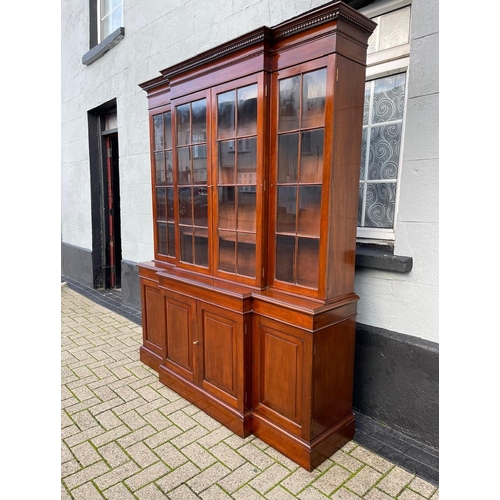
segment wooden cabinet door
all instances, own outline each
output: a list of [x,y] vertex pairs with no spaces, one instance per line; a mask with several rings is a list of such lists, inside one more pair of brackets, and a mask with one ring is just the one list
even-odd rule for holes
[[244,409],[244,329],[242,315],[202,302],[198,302],[198,320],[201,342],[197,345],[201,363],[200,376],[200,385],[207,392],[241,411]]
[[162,300],[162,295],[157,285],[142,279],[142,301],[143,323],[143,346],[161,358],[163,354],[165,338],[164,327],[164,316]]
[[166,340],[165,358],[164,363],[169,369],[184,378],[195,383],[195,375],[196,371],[194,353],[196,329],[196,300],[190,297],[168,291],[164,291],[165,300]]
[[254,326],[253,356],[254,360],[253,393],[253,405],[254,411],[267,420],[271,420],[285,429],[299,436],[307,435],[309,428],[308,420],[310,409],[308,403],[310,399],[311,371],[310,353],[311,349],[310,340],[306,334],[297,328],[264,318],[257,317]]

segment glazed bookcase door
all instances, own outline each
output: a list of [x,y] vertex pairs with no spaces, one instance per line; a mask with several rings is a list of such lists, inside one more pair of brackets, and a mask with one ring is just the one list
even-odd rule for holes
[[210,208],[209,185],[210,174],[209,161],[209,143],[208,108],[209,104],[208,93],[203,92],[172,102],[174,111],[173,116],[174,181],[175,212],[178,265],[194,269],[198,272],[210,273]]
[[263,144],[264,132],[262,112],[262,98],[263,74],[256,77],[250,77],[214,88],[212,92],[212,120],[214,135],[212,152],[215,175],[214,206],[215,274],[231,280],[249,284],[261,285],[263,262],[263,216]]
[[172,260],[176,257],[175,238],[174,193],[173,159],[172,142],[172,113],[169,105],[153,111],[151,115],[151,125],[152,175],[154,224],[155,244],[155,256],[160,260]]
[[272,287],[296,292],[299,286],[301,295],[323,296],[324,280],[320,280],[324,267],[326,243],[324,239],[329,191],[324,187],[329,185],[329,164],[330,154],[328,146],[331,142],[331,103],[329,59],[325,58],[276,73],[273,80],[272,139],[271,162],[270,238],[271,274]]

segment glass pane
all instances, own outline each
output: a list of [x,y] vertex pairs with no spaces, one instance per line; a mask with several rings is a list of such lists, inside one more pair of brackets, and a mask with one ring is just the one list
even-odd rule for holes
[[207,184],[207,152],[206,145],[192,146],[193,168],[193,184]]
[[363,121],[363,125],[367,125],[369,121],[370,115],[370,99],[372,92],[372,87],[373,83],[372,81],[370,82],[366,82],[365,85],[365,96],[364,100]]
[[177,125],[177,145],[184,145],[189,143],[190,139],[190,105],[188,104],[176,107]]
[[358,207],[357,225],[358,227],[363,226],[363,216],[362,211],[364,200],[364,190],[365,184],[363,183],[364,184],[360,184],[359,188]]
[[256,238],[255,234],[238,233],[237,260],[237,273],[249,277],[255,277],[256,242]]
[[115,8],[116,7],[122,3],[122,0],[112,0],[111,4],[111,8]]
[[236,229],[235,195],[235,187],[218,187],[219,207],[219,216],[218,227],[224,229]]
[[166,184],[168,185],[172,185],[173,183],[173,167],[172,169],[173,161],[173,156],[171,151],[167,151],[165,154],[166,160]]
[[203,229],[195,228],[194,233],[195,231],[195,264],[204,267],[208,267],[208,229]]
[[297,284],[312,288],[317,288],[318,286],[319,239],[298,238],[297,274]]
[[400,151],[402,128],[402,123],[395,123],[397,124],[385,125],[378,127],[373,127],[371,130],[369,167],[368,172],[368,179],[373,180],[397,179],[400,155]]
[[249,135],[257,133],[257,85],[255,84],[250,86],[238,89],[238,135]]
[[185,262],[193,263],[193,249],[192,247],[193,243],[192,228],[188,227],[180,227],[180,254],[181,252],[180,259]]
[[235,105],[236,91],[232,91],[224,93],[218,95],[218,138],[225,138],[234,137],[235,133]]
[[296,233],[296,197],[297,187],[278,187],[278,199],[277,222],[277,232]]
[[100,14],[101,18],[102,18],[111,11],[111,0],[101,0],[100,3],[101,9]]
[[178,148],[177,151],[178,173],[178,184],[191,184],[191,173],[190,152],[190,148]]
[[101,41],[103,40],[112,33],[112,20],[111,15],[107,15],[101,22],[101,31],[100,35],[101,37]]
[[167,225],[164,223],[157,223],[157,227],[158,249],[158,253],[160,254],[167,255]]
[[164,118],[165,134],[165,149],[171,149],[172,147],[172,138],[171,133],[172,135],[171,120],[171,113],[170,111],[163,114]]
[[297,133],[292,134],[280,135],[278,139],[278,182],[283,183],[296,182],[298,177],[298,154],[299,134]]
[[153,117],[154,139],[154,150],[164,150],[163,129],[163,124],[162,115],[156,115]]
[[174,224],[168,224],[167,227],[168,247],[168,255],[171,256],[175,256],[175,228]]
[[219,231],[219,269],[227,272],[236,273],[236,258],[235,260],[236,251],[235,232]]
[[168,188],[166,189],[167,193],[167,221],[172,222],[174,221],[174,189],[172,188]]
[[121,7],[119,7],[112,11],[111,16],[112,21],[111,22],[111,29],[110,33],[111,33],[116,30],[121,26],[122,26],[122,11]]
[[157,220],[161,221],[165,221],[166,219],[166,189],[164,188],[157,188],[156,191],[156,196]]
[[219,142],[219,175],[218,184],[235,184],[235,143],[234,139],[229,141],[223,141]]
[[410,6],[381,16],[374,19],[377,24],[376,28],[369,40],[368,53],[386,49],[408,43],[409,39],[410,13]]
[[238,159],[238,184],[256,184],[256,150],[257,142],[255,137],[252,138],[238,139],[237,143]]
[[162,186],[166,184],[165,163],[165,156],[163,152],[154,153],[155,167],[155,182],[157,186]]
[[300,172],[300,183],[322,183],[323,165],[323,153],[324,133],[324,129],[314,130],[315,131],[302,132],[301,137],[301,149]]
[[372,119],[372,123],[378,123],[403,119],[405,92],[405,86],[406,74],[402,74],[394,75],[376,80],[374,86],[373,106]]
[[293,271],[294,265],[295,243],[295,237],[277,235],[276,242],[276,279],[287,282],[292,283],[294,282],[294,275]]
[[208,220],[207,187],[193,187],[193,196],[194,218],[194,225],[199,226],[208,227]]
[[301,186],[299,189],[299,206],[298,229],[299,234],[319,237],[320,231],[321,209],[321,202],[322,186]]
[[256,232],[256,192],[248,192],[246,187],[240,187],[238,190],[238,223],[237,228],[241,231]]
[[279,81],[279,131],[284,131],[298,129],[299,125],[300,88],[300,75],[285,79]]
[[362,142],[361,155],[360,176],[360,180],[364,180],[365,178],[365,171],[366,161],[367,147],[368,129],[364,128],[362,132]]
[[303,74],[303,92],[301,128],[324,126],[326,90],[326,77],[327,75],[326,68]]
[[206,134],[206,99],[202,99],[192,103],[192,143],[194,144],[206,142],[207,139]]
[[375,184],[367,184],[366,189],[365,227],[380,227],[393,228],[394,214],[396,191],[396,183],[379,183]]
[[192,212],[193,204],[192,199],[192,195],[191,188],[179,188],[179,223],[183,224],[193,225]]

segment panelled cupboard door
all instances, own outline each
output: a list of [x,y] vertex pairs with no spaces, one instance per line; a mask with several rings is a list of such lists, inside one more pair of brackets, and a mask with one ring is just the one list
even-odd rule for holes
[[266,318],[255,317],[254,326],[253,353],[254,362],[253,389],[253,401],[254,411],[266,420],[272,421],[292,433],[300,437],[306,437],[309,430],[308,418],[310,413],[310,405],[311,361],[311,343],[307,334],[296,328],[273,321]]
[[199,301],[198,306],[198,319],[201,341],[196,347],[200,349],[199,354],[202,358],[201,385],[204,390],[219,399],[239,410],[244,411],[244,336],[245,336],[243,319],[242,315]]
[[160,357],[163,357],[164,343],[165,339],[164,332],[164,317],[163,301],[161,292],[158,288],[157,284],[153,284],[149,285],[147,281],[143,280],[142,284],[143,332],[143,344],[149,350]]
[[191,382],[196,383],[196,361],[194,355],[196,328],[196,299],[180,294],[164,290],[165,309],[166,331],[166,346],[164,364],[173,372]]

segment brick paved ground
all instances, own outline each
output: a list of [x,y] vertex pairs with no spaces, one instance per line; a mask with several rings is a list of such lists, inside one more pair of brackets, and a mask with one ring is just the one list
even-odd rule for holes
[[143,332],[140,326],[84,297],[67,286],[61,288],[62,323],[61,425],[61,499],[85,500],[104,499],[117,500],[198,499],[213,500],[226,499],[249,500],[266,498],[272,500],[302,499],[371,500],[438,500],[439,489],[373,453],[352,441],[311,473],[306,471],[255,437],[240,438],[159,382],[157,374],[139,361],[139,348]]

